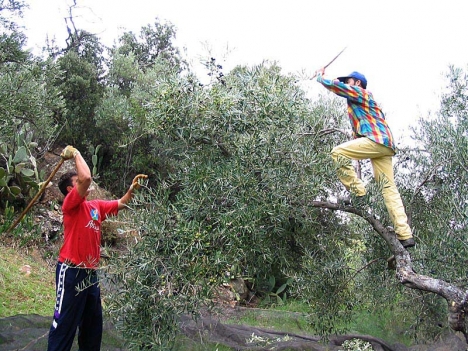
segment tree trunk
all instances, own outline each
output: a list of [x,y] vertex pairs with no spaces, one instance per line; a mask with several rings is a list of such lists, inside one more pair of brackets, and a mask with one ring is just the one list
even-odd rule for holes
[[413,271],[411,258],[409,253],[400,243],[397,238],[393,229],[384,227],[380,221],[363,211],[351,206],[345,206],[335,203],[320,201],[313,201],[312,206],[316,207],[342,211],[355,214],[363,218],[372,225],[373,229],[385,240],[394,256],[396,273],[396,277],[400,283],[410,288],[434,293],[442,297],[447,301],[448,307],[448,321],[450,328],[463,333],[468,344],[468,333],[466,320],[468,308],[468,291],[464,291],[458,287],[442,280],[419,274]]

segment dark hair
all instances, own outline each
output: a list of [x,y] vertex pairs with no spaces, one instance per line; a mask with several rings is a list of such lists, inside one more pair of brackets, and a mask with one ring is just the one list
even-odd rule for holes
[[72,171],[73,172],[68,172],[62,175],[59,180],[58,185],[59,188],[63,195],[65,196],[68,194],[67,187],[73,185],[72,182],[71,178],[74,176],[77,176],[77,173]]
[[367,82],[364,81],[360,79],[353,77],[349,77],[349,79],[353,79],[355,83],[359,81],[360,83],[360,87],[363,87],[361,88],[366,89],[367,85]]
[[364,89],[368,88],[367,87],[367,82],[365,82],[359,79],[355,79],[355,81],[359,81],[358,80],[362,83],[361,84],[360,86]]

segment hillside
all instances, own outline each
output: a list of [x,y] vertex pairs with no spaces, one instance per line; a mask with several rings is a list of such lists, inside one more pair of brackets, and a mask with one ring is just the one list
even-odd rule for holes
[[55,267],[43,258],[39,250],[34,248],[30,249],[6,247],[2,245],[0,249],[0,317],[13,316],[19,314],[28,314],[51,315],[53,310],[55,290]]

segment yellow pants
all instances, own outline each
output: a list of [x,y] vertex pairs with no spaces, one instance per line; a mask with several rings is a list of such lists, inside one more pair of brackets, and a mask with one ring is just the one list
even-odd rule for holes
[[352,164],[351,160],[371,159],[375,180],[383,182],[382,193],[387,210],[393,223],[398,240],[405,240],[412,237],[412,232],[407,222],[407,218],[403,204],[398,190],[395,184],[392,161],[394,151],[390,148],[375,142],[365,137],[361,137],[342,144],[334,148],[331,153],[333,159],[339,167],[338,174],[339,179],[347,189],[355,193],[356,196],[363,196],[367,193],[364,184],[358,177]]

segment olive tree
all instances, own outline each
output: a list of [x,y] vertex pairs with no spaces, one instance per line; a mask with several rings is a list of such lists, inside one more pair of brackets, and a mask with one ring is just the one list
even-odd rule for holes
[[[418,182],[414,184],[411,205],[411,211],[415,228],[420,228],[417,232],[424,251],[421,252],[421,263],[414,268],[420,275],[416,274],[409,279],[402,275],[399,279],[408,286],[435,293],[447,301],[449,309],[449,322],[451,329],[463,332],[467,337],[468,327],[466,321],[468,305],[468,285],[466,263],[468,251],[468,217],[467,186],[468,174],[466,165],[468,157],[468,80],[466,71],[458,68],[451,67],[447,77],[448,84],[442,96],[440,109],[434,117],[421,119],[414,135],[421,149],[417,156],[411,155],[409,162],[413,162],[418,173]],[[433,276],[439,279],[429,278],[423,275]]]
[[[391,228],[387,227],[388,219],[380,215],[374,206],[371,212],[366,209],[348,206],[344,208],[335,203],[315,201],[313,206],[352,213],[364,219],[386,243],[385,247],[395,255],[389,261],[389,265],[395,265],[397,282],[420,294],[422,304],[418,303],[408,306],[419,319],[423,306],[423,312],[438,304],[441,298],[446,301],[448,308],[448,325],[452,330],[461,332],[468,338],[466,318],[468,305],[468,282],[466,278],[467,236],[467,192],[466,188],[467,174],[466,160],[468,156],[467,119],[468,106],[467,91],[467,75],[463,70],[452,68],[447,76],[448,84],[442,96],[441,107],[435,116],[422,117],[414,131],[415,147],[405,149],[398,162],[399,169],[398,180],[407,208],[410,224],[413,228],[417,244],[415,249],[408,252],[398,242]],[[435,315],[440,316],[441,310],[436,308]],[[427,293],[432,293],[429,299]]]
[[[254,291],[283,300],[286,296],[277,290],[283,285],[289,286],[289,294],[301,294],[301,279],[310,274],[310,255],[315,256],[317,262],[326,262],[342,273],[335,275],[335,281],[348,279],[344,252],[353,242],[353,235],[337,235],[341,231],[346,232],[346,224],[333,213],[308,206],[311,200],[329,197],[335,183],[328,175],[334,169],[327,154],[331,147],[327,132],[331,128],[340,126],[336,111],[336,101],[324,101],[320,104],[313,104],[295,82],[297,77],[283,75],[278,65],[265,63],[253,67],[239,67],[212,85],[202,87],[192,75],[181,75],[174,71],[159,75],[164,66],[155,66],[145,74],[142,82],[133,88],[132,98],[140,100],[141,117],[138,121],[148,135],[148,156],[165,165],[166,172],[154,186],[141,195],[139,209],[131,213],[138,230],[138,243],[120,262],[117,277],[119,291],[111,297],[113,314],[124,316],[122,321],[127,339],[135,342],[135,348],[152,345],[164,346],[178,330],[176,316],[182,313],[196,313],[209,297],[213,297],[221,283],[243,276]],[[287,278],[298,276],[297,283]]]

